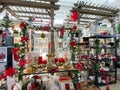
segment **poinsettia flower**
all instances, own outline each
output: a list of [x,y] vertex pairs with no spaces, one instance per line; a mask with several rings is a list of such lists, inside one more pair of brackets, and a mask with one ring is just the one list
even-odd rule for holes
[[19,48],[12,48],[12,52],[13,54],[17,54],[17,53],[19,50]]
[[75,23],[78,19],[79,15],[78,10],[77,12],[76,10],[72,12],[71,18]]
[[21,38],[21,42],[23,43],[28,41],[29,40],[28,36],[24,36],[22,37]]
[[72,31],[76,31],[77,30],[77,26],[75,24],[72,29],[74,30]]
[[82,63],[78,63],[74,66],[78,69],[81,70],[83,70],[83,66]]
[[71,48],[72,47],[76,46],[76,41],[74,40],[73,39],[70,43]]
[[11,68],[6,69],[5,72],[6,77],[7,76],[11,76],[15,74],[15,68],[9,67]]
[[21,60],[20,60],[18,64],[21,68],[22,67],[26,65],[27,64],[27,60],[25,59]]
[[22,29],[26,27],[26,26],[25,22],[21,22],[20,25],[21,30]]
[[18,61],[19,57],[20,59],[19,55],[15,54],[13,56],[15,61]]
[[1,75],[0,77],[0,81],[2,79],[4,79],[7,77],[5,75]]

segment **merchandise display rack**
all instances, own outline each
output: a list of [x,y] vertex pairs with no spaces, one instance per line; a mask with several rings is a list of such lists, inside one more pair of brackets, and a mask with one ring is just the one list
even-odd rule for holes
[[[115,44],[116,38],[116,36],[114,35],[104,35],[106,36],[100,35],[96,35],[94,36],[90,36],[89,39],[103,40],[104,40],[105,45],[107,45],[106,40],[106,39],[113,38],[114,40],[114,46],[108,47],[101,47],[103,46],[99,47],[104,50],[105,54],[107,54],[106,51],[107,53],[107,49],[110,49],[115,52],[114,53],[115,57],[117,57],[117,49]],[[117,63],[118,62],[114,62],[112,59],[105,58],[100,60],[102,61],[100,62],[105,62],[109,61],[112,62],[113,61],[113,64],[114,70],[105,71],[105,73],[106,75],[112,73],[114,73],[115,78],[114,76],[114,78],[115,80],[111,82],[109,82],[109,84],[113,84],[117,82],[117,65],[116,67]],[[107,84],[104,83],[98,83],[98,78],[100,74],[99,72],[99,68],[98,70],[95,70],[95,85],[99,86],[103,86]],[[97,65],[99,62],[99,54],[100,56],[99,49],[98,51],[99,46],[93,46],[92,49],[96,50],[95,53],[96,58],[94,58],[94,59]]]

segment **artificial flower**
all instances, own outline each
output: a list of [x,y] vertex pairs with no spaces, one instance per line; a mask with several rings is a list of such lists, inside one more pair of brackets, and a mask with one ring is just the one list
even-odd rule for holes
[[72,31],[76,31],[77,30],[77,26],[75,24],[72,29],[74,30]]
[[13,54],[17,54],[19,50],[19,48],[12,48],[12,52]]
[[76,41],[74,40],[73,39],[70,43],[71,48],[72,47],[76,46]]
[[20,59],[19,55],[16,54],[12,55],[14,56],[14,60],[17,61],[18,61],[19,57]]
[[5,70],[5,76],[11,76],[15,74],[15,68],[9,67],[9,68]]
[[75,23],[78,19],[79,15],[78,11],[73,11],[71,17],[71,18]]
[[77,69],[82,70],[83,70],[83,64],[81,63],[77,63],[75,66]]
[[20,60],[18,65],[21,67],[25,66],[27,64],[27,60],[25,59],[21,60]]
[[20,25],[21,30],[22,29],[26,27],[26,26],[25,22],[21,22]]
[[28,41],[29,40],[28,36],[24,36],[22,37],[21,38],[21,42],[23,43]]

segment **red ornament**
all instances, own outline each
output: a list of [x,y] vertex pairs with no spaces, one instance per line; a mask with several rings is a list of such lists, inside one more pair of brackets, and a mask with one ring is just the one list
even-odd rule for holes
[[78,11],[73,11],[71,17],[71,18],[75,23],[78,19],[79,15]]
[[115,61],[116,63],[117,59],[116,57],[115,57],[113,57],[113,61]]
[[20,60],[18,65],[21,67],[25,66],[27,64],[27,60],[25,59],[21,60]]
[[59,62],[64,63],[65,62],[64,58],[59,58]]
[[71,48],[72,47],[76,46],[76,41],[74,40],[73,39],[70,43]]
[[59,58],[55,58],[54,61],[56,64],[59,60]]
[[28,36],[24,36],[22,37],[21,38],[21,42],[23,43],[28,41],[29,40]]
[[77,30],[77,26],[75,24],[72,29],[74,30],[72,31],[76,31]]
[[23,29],[27,26],[26,25],[25,22],[21,22],[20,24],[20,28]]
[[42,62],[42,56],[39,56],[38,59],[38,64],[41,64]]

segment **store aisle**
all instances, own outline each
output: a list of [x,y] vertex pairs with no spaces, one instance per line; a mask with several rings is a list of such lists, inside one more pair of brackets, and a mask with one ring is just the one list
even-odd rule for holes
[[[110,90],[120,90],[120,81],[119,81],[115,84],[110,85]],[[102,87],[101,88],[100,90],[106,90],[106,86]]]

